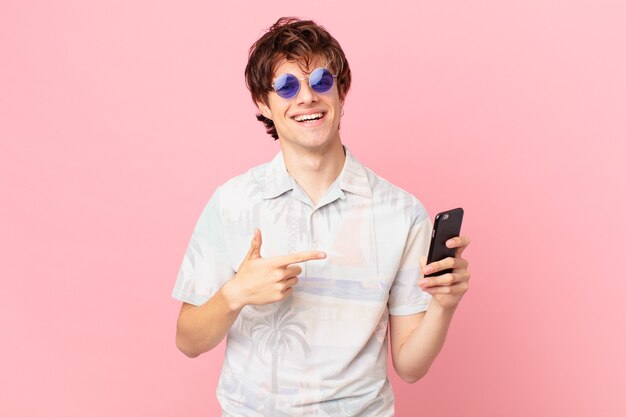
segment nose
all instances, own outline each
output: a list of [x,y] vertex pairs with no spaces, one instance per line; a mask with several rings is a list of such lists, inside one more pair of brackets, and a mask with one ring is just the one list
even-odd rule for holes
[[298,104],[309,104],[317,101],[317,97],[316,93],[310,86],[307,79],[301,80],[300,85],[300,89],[297,96],[297,100]]

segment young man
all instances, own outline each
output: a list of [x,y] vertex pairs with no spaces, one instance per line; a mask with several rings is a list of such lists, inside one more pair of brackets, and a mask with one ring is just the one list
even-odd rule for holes
[[[455,309],[468,287],[467,261],[460,256],[469,243],[468,237],[453,238],[448,246],[457,248],[455,257],[425,266],[432,224],[420,201],[368,170],[340,143],[339,124],[351,78],[349,65],[336,39],[314,22],[282,18],[251,47],[245,80],[261,113],[257,116],[272,136],[280,141],[281,152],[272,160],[226,182],[216,190],[197,222],[172,295],[183,302],[177,326],[176,343],[180,350],[192,358],[212,349],[228,334],[226,352],[217,394],[225,416],[393,416],[393,396],[387,374],[387,329],[389,324],[394,367],[403,380],[413,383],[425,375],[442,346]],[[453,272],[436,277],[419,279],[426,274],[451,267]]]

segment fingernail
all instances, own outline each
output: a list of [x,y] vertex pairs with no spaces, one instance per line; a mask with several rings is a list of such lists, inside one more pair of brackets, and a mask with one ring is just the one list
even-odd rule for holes
[[423,279],[420,283],[420,284],[423,288],[427,287],[429,283],[428,279],[424,278],[426,279]]
[[326,257],[326,254],[323,252],[319,252],[317,255],[318,258],[322,259]]
[[453,247],[454,245],[454,241],[452,240],[448,240],[446,243],[447,246],[449,247]]
[[427,274],[431,272],[432,272],[433,268],[430,266],[426,266],[424,269],[424,273]]

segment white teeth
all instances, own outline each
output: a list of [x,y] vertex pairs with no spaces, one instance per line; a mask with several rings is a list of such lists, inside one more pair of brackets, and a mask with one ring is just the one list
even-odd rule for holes
[[323,117],[323,114],[321,113],[314,113],[316,114],[312,114],[295,116],[294,119],[295,120],[300,122],[300,121],[317,119]]

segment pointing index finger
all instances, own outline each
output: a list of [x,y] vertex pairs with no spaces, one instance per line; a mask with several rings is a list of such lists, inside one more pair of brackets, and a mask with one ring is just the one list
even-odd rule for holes
[[303,262],[311,260],[316,260],[323,259],[327,256],[324,252],[318,251],[308,251],[287,255],[274,257],[271,262],[279,266],[286,266],[292,264]]

